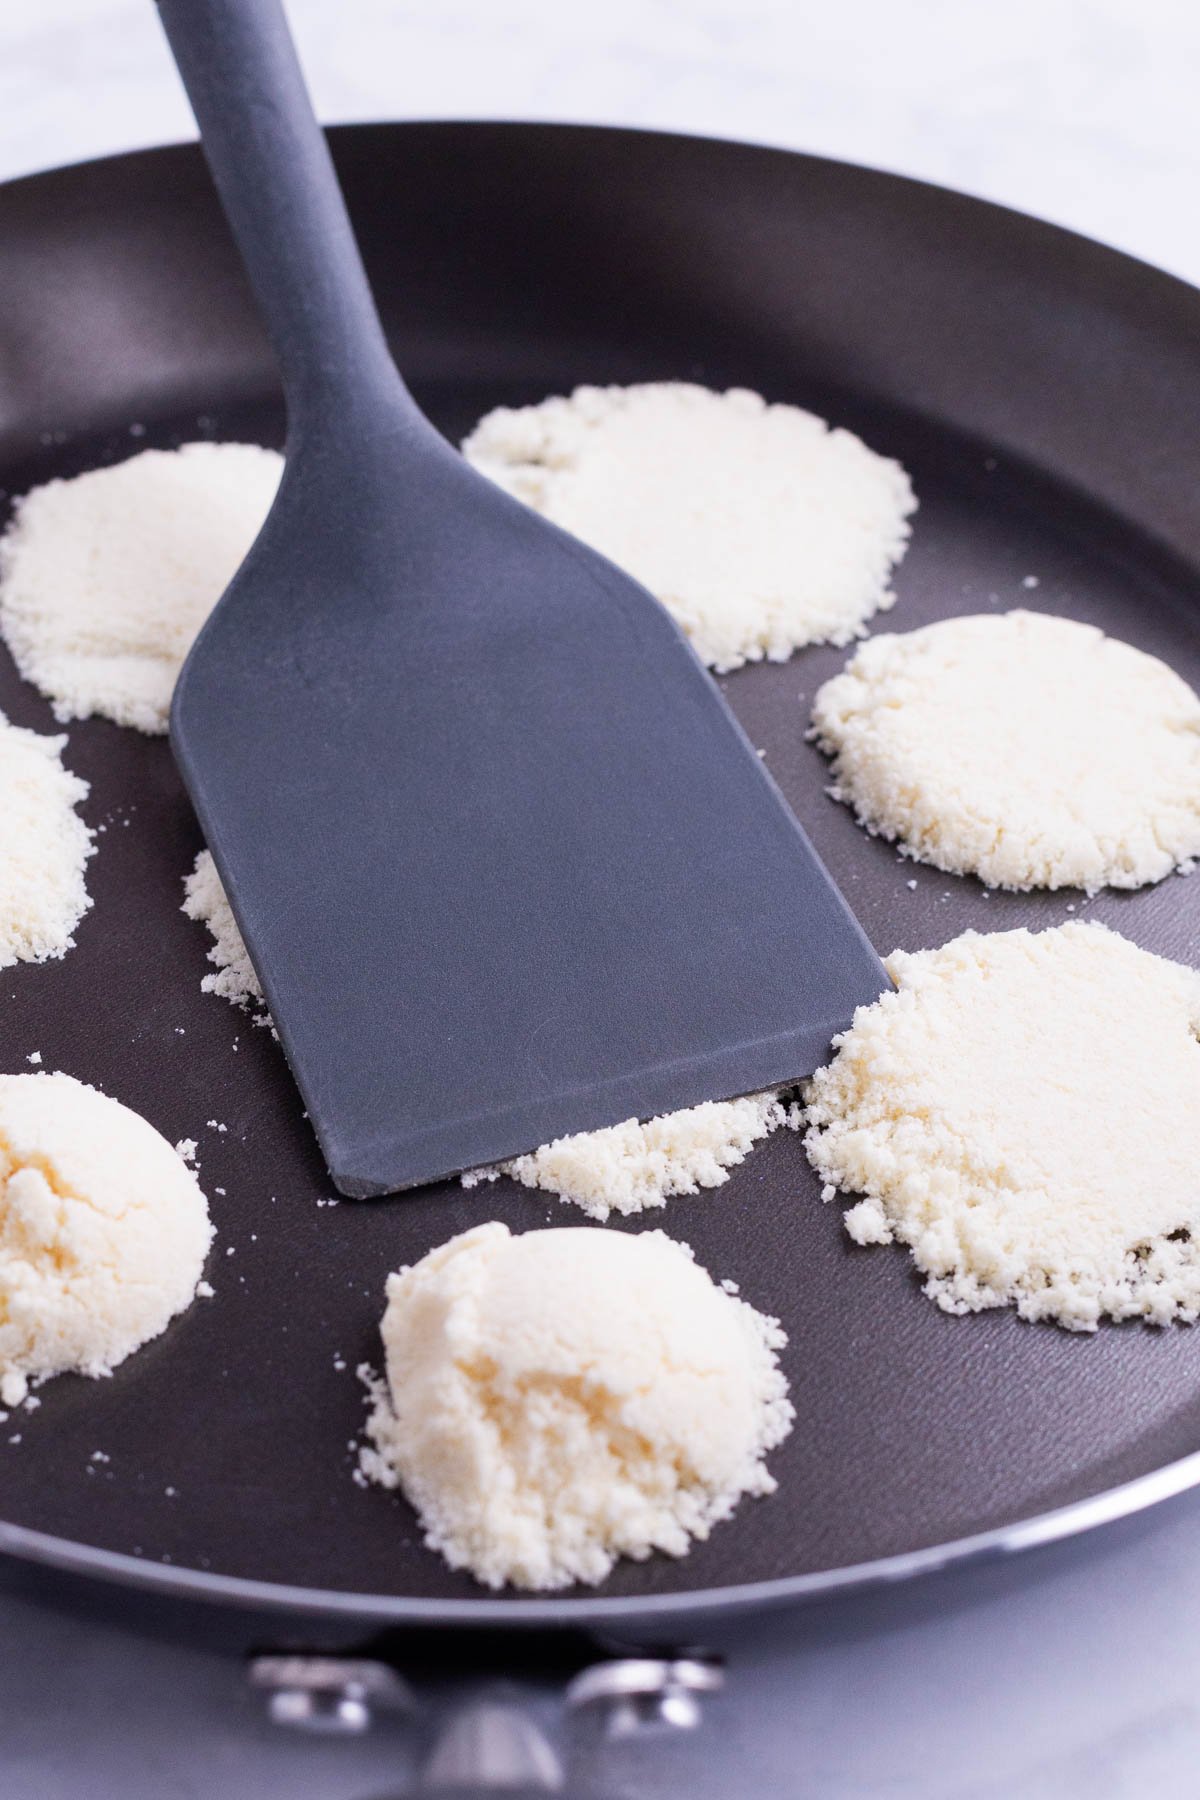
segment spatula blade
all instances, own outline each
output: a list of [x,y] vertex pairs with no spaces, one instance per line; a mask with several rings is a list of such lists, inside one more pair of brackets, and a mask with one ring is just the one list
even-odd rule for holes
[[[348,1196],[392,1191],[525,1152],[558,1136],[785,1083],[813,1070],[855,1009],[887,985],[878,959],[723,699],[663,607],[611,565],[477,477],[450,451],[426,460],[402,507],[377,446],[338,519],[330,518],[330,468],[314,455],[295,458],[261,538],[194,648],[175,693],[173,744],[335,1183]],[[432,517],[455,519],[454,534],[429,528]]]

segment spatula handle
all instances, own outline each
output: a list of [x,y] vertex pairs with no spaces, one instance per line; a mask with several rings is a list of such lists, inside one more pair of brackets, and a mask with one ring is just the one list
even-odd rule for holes
[[396,402],[405,392],[393,365],[325,139],[315,117],[280,0],[157,0],[160,16],[201,132],[204,151],[254,290],[283,374],[292,431],[325,415],[360,415],[381,400]]

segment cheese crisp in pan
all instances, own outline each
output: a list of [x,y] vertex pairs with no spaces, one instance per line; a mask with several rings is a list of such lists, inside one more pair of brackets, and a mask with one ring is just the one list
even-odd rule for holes
[[526,503],[603,553],[652,591],[676,617],[704,662],[721,672],[764,658],[780,662],[805,643],[850,643],[873,614],[894,604],[890,574],[905,551],[915,499],[905,470],[852,435],[793,405],[769,403],[748,389],[715,392],[690,383],[666,382],[626,387],[578,387],[573,394],[519,409],[499,408],[485,417],[462,446],[469,461]]
[[949,619],[906,634],[874,637],[815,696],[812,735],[833,758],[834,796],[850,805],[866,828],[895,841],[914,859],[1004,888],[1138,888],[1190,867],[1200,852],[1200,697],[1161,660],[1071,619],[1019,611]]
[[847,1231],[858,1244],[905,1243],[926,1279],[926,1292],[947,1312],[962,1313],[1011,1304],[1024,1317],[1090,1332],[1102,1318],[1195,1321],[1200,1307],[1200,973],[1142,950],[1099,923],[1074,922],[1043,932],[966,933],[937,950],[893,954],[886,964],[898,990],[859,1010],[830,1062],[807,1086],[809,1156],[831,1199],[840,1191],[863,1197],[844,1214]]

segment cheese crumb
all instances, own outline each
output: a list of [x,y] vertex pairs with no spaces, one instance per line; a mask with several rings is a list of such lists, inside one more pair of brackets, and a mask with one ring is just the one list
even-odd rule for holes
[[990,886],[1014,889],[1079,887],[1092,894],[1102,887],[1135,888],[1188,868],[1200,849],[1200,698],[1160,660],[1076,621],[1018,610],[1002,616],[961,616],[910,633],[875,637],[815,697],[812,735],[834,759],[834,797],[850,805],[868,830],[899,841],[905,854],[944,870],[974,874]]
[[401,1487],[419,1514],[427,1544],[486,1585],[544,1590],[604,1580],[619,1556],[683,1555],[747,1494],[768,1495],[776,1485],[763,1459],[788,1434],[794,1414],[775,1354],[786,1341],[778,1324],[720,1289],[684,1246],[656,1231],[630,1235],[581,1227],[511,1234],[494,1221],[459,1236],[388,1280],[383,1330],[389,1385],[367,1378],[374,1404],[359,1468],[386,1487]]
[[164,1138],[136,1113],[63,1073],[0,1076],[0,1398],[10,1407],[25,1399],[30,1379],[73,1369],[93,1377],[106,1375],[191,1303],[212,1237],[205,1200],[196,1180]]
[[603,1223],[614,1212],[625,1216],[664,1205],[668,1197],[723,1185],[755,1144],[783,1125],[796,1130],[800,1122],[799,1107],[770,1092],[724,1102],[708,1102],[642,1123],[633,1118],[610,1128],[568,1136],[502,1165],[466,1172],[461,1181],[468,1188],[504,1174],[528,1187],[548,1191],[579,1206],[589,1216]]
[[37,487],[16,503],[12,522],[0,544],[0,628],[21,674],[51,700],[60,722],[100,715],[148,733],[164,733],[175,679],[194,638],[248,551],[274,498],[283,465],[279,454],[253,445],[196,442],[174,451],[146,450],[122,463]]
[[201,982],[202,991],[216,994],[253,1015],[254,1023],[273,1027],[261,987],[210,852],[205,849],[199,853],[193,871],[185,880],[185,899],[182,909],[189,918],[206,925],[213,939],[207,959],[215,965],[215,971],[204,976]]
[[0,969],[21,961],[38,962],[63,956],[74,944],[74,930],[92,903],[85,884],[85,864],[94,853],[94,835],[74,810],[89,794],[89,785],[65,769],[60,755],[67,741],[66,736],[46,736],[13,725],[0,715]]
[[1200,1317],[1200,973],[1142,950],[1099,923],[1069,922],[1042,932],[965,933],[938,950],[893,954],[886,965],[899,990],[858,1011],[850,1029],[835,1041],[836,1056],[808,1083],[806,1149],[830,1199],[837,1189],[866,1196],[845,1213],[846,1230],[858,1244],[905,1243],[926,1279],[926,1293],[951,1314],[1013,1304],[1022,1317],[1092,1332],[1104,1316],[1159,1324]]
[[916,500],[901,465],[874,453],[856,437],[792,405],[772,404],[745,388],[719,393],[689,383],[665,382],[625,387],[578,387],[572,395],[517,409],[502,407],[485,416],[462,446],[467,460],[518,498],[597,549],[650,589],[676,617],[704,661],[722,673],[763,657],[782,662],[801,644],[851,642],[871,615],[894,604],[890,575],[905,548]]

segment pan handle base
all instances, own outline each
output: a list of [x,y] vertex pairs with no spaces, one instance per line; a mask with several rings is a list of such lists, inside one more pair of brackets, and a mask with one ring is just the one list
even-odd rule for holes
[[[544,1706],[524,1707],[519,1685],[486,1683],[437,1707],[432,1744],[413,1794],[430,1795],[469,1792],[563,1793],[565,1788],[564,1768]],[[719,1659],[691,1650],[678,1655],[604,1657],[579,1666],[559,1693],[562,1719],[589,1735],[595,1747],[692,1731],[701,1724],[704,1699],[722,1688],[725,1674]],[[414,1727],[423,1708],[413,1687],[388,1656],[288,1651],[259,1653],[250,1658],[246,1674],[251,1687],[265,1698],[269,1719],[278,1726],[311,1734],[348,1736],[364,1733],[388,1716]]]

